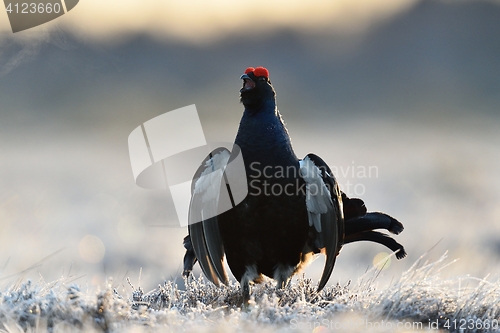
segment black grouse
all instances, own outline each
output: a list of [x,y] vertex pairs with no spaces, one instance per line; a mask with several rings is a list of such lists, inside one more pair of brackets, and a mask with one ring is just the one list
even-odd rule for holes
[[[407,256],[403,246],[387,235],[373,230],[385,228],[396,235],[403,230],[403,224],[386,214],[374,212],[368,213],[362,200],[349,198],[341,192],[335,178],[327,164],[318,156],[311,154],[302,159],[297,158],[293,150],[289,135],[276,104],[275,91],[271,83],[268,70],[262,67],[249,67],[241,77],[244,86],[240,89],[241,102],[245,107],[232,152],[224,148],[215,149],[201,164],[193,179],[189,222],[189,234],[183,241],[187,251],[184,260],[184,275],[189,275],[197,259],[207,279],[218,285],[220,281],[227,283],[228,277],[223,264],[224,255],[234,277],[241,283],[244,305],[248,302],[250,295],[250,283],[260,281],[263,275],[274,278],[279,288],[285,286],[293,275],[305,267],[314,254],[323,253],[326,257],[325,265],[318,287],[318,291],[324,287],[332,272],[336,258],[344,244],[362,240],[378,242],[395,251],[398,259]],[[233,208],[219,214],[206,214],[208,207],[217,210],[220,189],[224,186],[229,163],[240,152],[243,159],[249,194]],[[224,177],[202,177],[217,169],[224,171]]]

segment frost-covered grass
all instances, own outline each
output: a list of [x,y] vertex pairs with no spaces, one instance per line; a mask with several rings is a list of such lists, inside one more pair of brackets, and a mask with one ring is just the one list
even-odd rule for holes
[[486,280],[467,277],[442,278],[441,273],[448,265],[445,254],[439,260],[430,263],[420,259],[396,281],[381,290],[374,285],[380,271],[372,270],[356,283],[327,287],[320,293],[315,293],[315,283],[309,279],[300,278],[283,290],[276,289],[271,280],[252,289],[252,305],[242,310],[239,285],[233,284],[218,288],[201,277],[185,281],[185,290],[168,281],[148,293],[130,283],[121,292],[112,287],[111,281],[98,292],[84,292],[76,285],[67,285],[63,279],[50,283],[34,283],[27,281],[13,285],[0,292],[0,332],[153,332],[328,332],[332,331],[353,332],[400,332],[419,331],[438,327],[459,332],[478,332],[499,331],[496,323],[500,315],[500,281],[490,282]]

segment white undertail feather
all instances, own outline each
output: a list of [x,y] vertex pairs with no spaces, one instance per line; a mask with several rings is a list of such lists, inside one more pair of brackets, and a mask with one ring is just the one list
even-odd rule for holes
[[306,204],[308,212],[309,222],[310,226],[314,225],[316,231],[320,232],[322,231],[321,224],[321,214],[327,213],[328,209],[333,209],[333,204],[330,192],[326,186],[321,176],[321,170],[307,157],[300,161],[299,160],[300,173],[306,184]]

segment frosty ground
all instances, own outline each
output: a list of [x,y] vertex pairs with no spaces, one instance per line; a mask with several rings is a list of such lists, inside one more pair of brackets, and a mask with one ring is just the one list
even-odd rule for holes
[[182,290],[171,281],[167,281],[148,293],[128,281],[126,288],[115,288],[111,279],[99,291],[85,292],[77,285],[68,283],[69,277],[51,283],[22,281],[5,288],[0,293],[0,332],[166,332],[321,332],[405,332],[438,329],[454,332],[498,332],[500,281],[491,282],[486,279],[463,277],[443,278],[441,274],[453,262],[445,254],[438,261],[428,262],[422,257],[396,281],[383,288],[376,288],[379,270],[372,269],[356,282],[328,287],[316,294],[315,284],[311,279],[299,278],[283,290],[276,289],[271,280],[254,287],[251,305],[246,309],[242,309],[239,285],[234,283],[223,287],[216,287],[201,277],[187,279]]

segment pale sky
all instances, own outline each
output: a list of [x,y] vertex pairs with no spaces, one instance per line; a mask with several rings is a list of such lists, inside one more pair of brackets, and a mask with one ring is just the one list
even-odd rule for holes
[[[211,38],[224,35],[229,32],[237,31],[261,32],[270,27],[295,27],[301,29],[320,29],[326,26],[334,27],[342,31],[361,31],[371,23],[406,9],[418,0],[336,0],[332,1],[316,0],[258,0],[248,1],[200,0],[173,1],[147,0],[80,0],[77,6],[65,15],[51,22],[26,31],[32,33],[54,28],[70,29],[86,38],[109,39],[116,39],[117,35],[137,31],[144,31],[161,38],[165,36],[174,36],[195,41],[211,40]],[[3,9],[0,13],[0,33],[11,33],[6,12]]]

